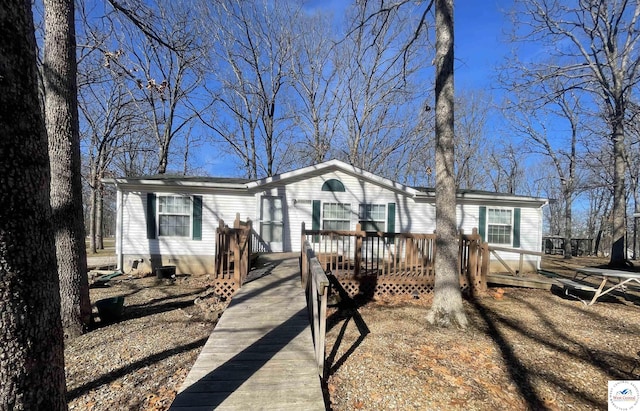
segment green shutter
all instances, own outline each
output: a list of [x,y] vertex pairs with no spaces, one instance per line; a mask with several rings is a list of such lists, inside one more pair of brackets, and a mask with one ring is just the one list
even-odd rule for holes
[[481,241],[486,241],[486,206],[480,206],[479,209],[478,231],[478,232],[481,237]]
[[192,240],[202,240],[202,196],[196,196],[193,196],[192,225]]
[[520,229],[521,213],[521,209],[519,208],[515,208],[514,210],[513,233],[513,248],[519,248],[520,246]]
[[145,215],[147,230],[147,239],[156,239],[156,195],[153,193],[147,193],[146,204],[146,211]]
[[396,231],[396,203],[390,203],[388,204],[387,205],[387,232],[390,233],[395,233]]
[[[394,203],[388,203],[387,206],[387,230],[385,230],[389,233],[395,233],[395,218],[396,204]],[[394,238],[393,236],[388,238],[388,242],[392,243]]]
[[[312,207],[312,230],[320,230],[321,212],[321,201],[319,200],[313,200]],[[319,242],[319,236],[315,235],[313,239],[313,242]]]

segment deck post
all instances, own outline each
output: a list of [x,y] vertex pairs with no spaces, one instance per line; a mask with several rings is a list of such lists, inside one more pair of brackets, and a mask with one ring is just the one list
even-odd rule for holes
[[224,251],[224,245],[225,241],[223,232],[224,226],[224,222],[221,218],[218,221],[219,224],[216,230],[216,241],[215,248],[216,246],[215,259],[215,264],[214,271],[216,278],[223,275],[224,269],[223,271]]
[[480,239],[476,228],[474,228],[469,242],[469,262],[470,274],[469,276],[472,282],[472,296],[479,296],[481,292],[486,291],[486,283],[483,281],[478,262],[479,261]]
[[309,247],[307,246],[305,222],[302,222],[302,226],[301,231],[302,229],[301,240],[301,258],[300,262],[301,266],[301,284],[302,288],[306,290],[308,281],[309,273],[309,268],[308,253]]
[[521,276],[523,275],[523,270],[524,254],[521,253],[519,257],[519,268],[518,275]]
[[484,285],[485,291],[487,287],[487,277],[489,272],[490,264],[490,254],[489,245],[486,241],[480,245],[482,255],[481,270],[481,278]]
[[355,261],[354,274],[357,278],[360,274],[362,258],[363,236],[360,223],[356,224],[356,240],[355,251]]
[[239,236],[239,232],[235,230],[231,234],[231,247],[233,254],[234,263],[233,276],[234,280],[239,288],[242,284],[240,263],[241,257],[240,259]]
[[458,235],[458,249],[459,247],[458,254],[459,274],[463,274],[467,276],[467,281],[470,283],[471,279],[468,272],[468,265],[466,268],[465,265],[466,261],[464,257],[465,257],[464,253],[465,249],[465,242],[464,233],[463,229],[460,229]]
[[319,328],[319,334],[318,357],[318,362],[319,374],[324,381],[325,375],[324,369],[325,355],[326,333],[327,304],[328,296],[328,282],[319,283],[321,288],[320,293],[320,305]]
[[[247,240],[246,238],[247,246],[247,254],[248,252],[247,259],[248,259],[247,266],[248,270],[250,267],[251,255],[253,252],[252,242],[253,240],[253,221],[249,218],[247,218],[247,225],[246,230]],[[247,269],[247,273],[248,275],[248,271]]]

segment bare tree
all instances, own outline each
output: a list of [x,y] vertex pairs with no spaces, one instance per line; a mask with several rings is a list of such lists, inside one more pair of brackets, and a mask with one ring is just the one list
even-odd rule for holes
[[215,3],[204,2],[202,15],[207,29],[214,29],[208,35],[215,39],[216,45],[212,47],[211,64],[215,69],[219,86],[210,90],[213,102],[211,111],[200,116],[202,121],[223,141],[230,151],[242,161],[245,174],[250,178],[273,175],[295,157],[287,154],[293,147],[292,142],[293,136],[288,132],[291,126],[290,115],[283,100],[288,91],[294,34],[289,27],[296,18],[300,6],[286,1],[275,5],[268,1],[248,2],[237,0],[226,0]]
[[487,174],[483,170],[483,165],[488,154],[491,143],[485,131],[491,103],[490,97],[481,92],[464,92],[457,95],[455,101],[455,131],[454,147],[456,155],[454,156],[456,176],[455,174],[456,187],[460,189],[484,189],[488,182]]
[[0,410],[66,410],[63,331],[60,316],[60,297],[49,193],[49,163],[46,132],[38,95],[34,29],[30,2],[19,0],[10,0],[0,3],[0,64],[2,70],[0,85],[0,188],[0,296],[0,390]]
[[340,87],[338,74],[344,63],[337,57],[335,41],[325,29],[331,25],[331,17],[319,13],[308,16],[301,13],[299,20],[292,22],[292,29],[299,33],[293,45],[291,75],[292,85],[301,101],[290,109],[297,127],[305,137],[301,144],[302,157],[309,163],[318,163],[326,160],[338,131],[341,111],[344,106],[342,103],[343,91]]
[[456,217],[456,195],[454,161],[454,41],[453,0],[435,0],[436,24],[436,194],[436,244],[438,255],[435,261],[435,270],[434,301],[427,315],[428,322],[442,326],[455,325],[464,328],[468,324],[462,301],[459,280],[459,264]]
[[[196,10],[183,3],[162,0],[153,3],[147,2],[143,5],[138,4],[134,11],[117,2],[109,1],[124,17],[117,15],[121,22],[118,48],[105,53],[105,64],[117,74],[129,81],[131,91],[139,106],[139,112],[145,119],[157,146],[157,164],[155,172],[163,175],[167,170],[171,147],[182,135],[196,116],[190,100],[202,84],[203,70],[204,37],[200,34],[195,26],[197,19]],[[140,34],[141,27],[145,36]]]
[[[518,102],[513,102],[507,116],[516,135],[522,137],[526,142],[531,152],[547,157],[550,161],[560,183],[564,220],[564,257],[568,259],[572,257],[571,241],[573,224],[572,219],[573,200],[579,194],[577,173],[580,125],[582,112],[577,94],[570,91],[558,93],[563,86],[555,82],[550,81],[536,85],[534,90],[528,89]],[[561,120],[569,125],[567,131],[549,130],[547,124],[557,125]],[[555,96],[551,101],[546,101],[547,96]],[[542,101],[542,107],[535,101]]]
[[517,145],[512,142],[503,142],[490,147],[490,151],[485,163],[487,168],[485,170],[491,183],[490,186],[491,190],[501,193],[515,194],[519,192],[520,184],[523,181],[524,171],[522,163],[523,156],[522,151]]
[[[118,76],[113,76],[111,71],[103,69],[101,73],[84,71],[79,77],[85,81],[79,92],[79,106],[82,122],[81,135],[85,142],[86,173],[86,181],[90,189],[89,200],[89,229],[90,249],[94,254],[97,249],[103,248],[102,239],[102,201],[104,190],[101,180],[105,177],[111,166],[114,156],[122,155],[121,150],[128,146],[126,142],[140,124],[137,108],[128,90]],[[101,63],[91,58],[90,65],[94,67],[102,67]],[[91,80],[85,76],[92,76]]]
[[[420,119],[425,96],[423,80],[427,57],[425,35],[414,36],[414,32],[427,31],[426,20],[415,20],[414,8],[391,2],[358,2],[352,11],[352,28],[340,45],[340,60],[345,62],[340,71],[340,86],[344,88],[343,94],[344,106],[341,112],[342,120],[342,139],[336,139],[341,154],[337,156],[354,165],[387,176],[392,164],[406,163],[406,153],[424,144],[424,134],[417,134]],[[406,38],[413,38],[413,42],[408,42]]]
[[91,321],[91,309],[88,284],[83,211],[78,111],[77,107],[76,58],[76,50],[73,0],[44,0],[45,18],[45,42],[43,68],[42,67],[45,90],[45,117],[48,137],[51,174],[51,204],[53,211],[52,220],[54,224],[62,309],[61,314],[66,337],[74,337],[82,334]]
[[553,56],[553,61],[531,62],[511,65],[521,71],[522,84],[552,81],[563,85],[556,95],[572,90],[586,93],[599,103],[609,130],[609,137],[612,143],[614,169],[613,180],[613,204],[612,227],[613,239],[610,260],[612,266],[625,264],[626,201],[625,192],[626,165],[625,160],[625,117],[633,89],[638,83],[638,69],[640,62],[638,51],[640,6],[639,2],[587,0],[563,1],[528,0],[519,2],[520,8],[518,15],[523,28],[522,38],[531,41],[538,41],[545,45],[545,54]]

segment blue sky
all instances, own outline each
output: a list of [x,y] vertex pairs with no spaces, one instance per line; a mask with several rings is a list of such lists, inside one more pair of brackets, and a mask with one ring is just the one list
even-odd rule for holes
[[500,9],[510,6],[489,0],[457,0],[454,5],[455,45],[455,85],[457,89],[464,88],[482,88],[488,91],[492,88],[492,82],[495,77],[495,68],[509,51],[509,47],[504,41],[505,36],[503,33],[508,30],[508,18]]

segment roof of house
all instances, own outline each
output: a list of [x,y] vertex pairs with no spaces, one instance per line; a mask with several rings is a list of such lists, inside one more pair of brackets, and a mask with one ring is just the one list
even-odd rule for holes
[[[104,183],[130,188],[139,188],[153,186],[158,188],[164,186],[174,188],[197,188],[202,189],[206,188],[236,190],[247,190],[285,183],[292,180],[299,179],[333,170],[338,170],[369,181],[395,191],[401,192],[410,197],[435,198],[435,189],[424,187],[411,187],[377,175],[335,159],[261,179],[253,179],[226,177],[190,176],[174,175],[160,175],[137,177],[103,179]],[[542,206],[548,203],[547,199],[534,197],[477,190],[457,190],[457,200],[510,202],[526,202]]]

